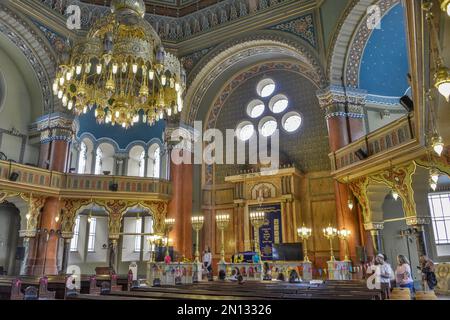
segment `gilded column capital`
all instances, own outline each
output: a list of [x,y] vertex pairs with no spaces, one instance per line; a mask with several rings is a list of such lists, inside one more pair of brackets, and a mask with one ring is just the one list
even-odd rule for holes
[[369,202],[367,191],[369,183],[369,179],[367,177],[363,177],[361,178],[356,180],[349,183],[349,187],[353,194],[357,199],[360,205],[361,205],[363,218],[365,222],[373,220],[372,219],[372,215]]
[[83,206],[89,204],[90,202],[89,200],[81,199],[63,199],[62,202],[61,231],[61,236],[65,239],[71,239],[73,236],[74,229],[76,218],[77,211]]
[[404,165],[393,167],[392,170],[387,171],[383,171],[376,174],[370,176],[371,180],[376,182],[381,183],[386,185],[397,192],[402,200],[402,204],[406,217],[412,217],[416,216],[416,205],[414,197],[414,191],[412,185],[412,179],[417,167],[416,163],[413,161]]
[[77,129],[77,122],[75,122],[73,116],[63,113],[55,113],[47,115],[38,118],[37,120],[33,125],[36,131],[40,133],[40,139],[41,143],[46,143],[57,140],[60,140],[69,142],[73,140],[75,133]]
[[339,117],[364,118],[364,107],[366,103],[367,92],[362,90],[354,89],[345,89],[339,86],[331,86],[327,88],[319,91],[316,93],[320,105],[326,112],[326,118]]
[[45,203],[46,197],[38,196],[33,196],[33,194],[25,194],[23,193],[19,195],[24,201],[28,203],[29,207],[28,212],[26,216],[27,222],[27,226],[25,230],[20,230],[19,233],[20,237],[31,238],[35,237],[37,232],[37,227],[41,214],[41,210]]
[[430,224],[430,219],[431,218],[427,217],[412,216],[406,218],[406,224],[409,226],[421,226]]
[[380,231],[384,229],[384,223],[382,222],[369,222],[364,224],[364,229],[367,231]]

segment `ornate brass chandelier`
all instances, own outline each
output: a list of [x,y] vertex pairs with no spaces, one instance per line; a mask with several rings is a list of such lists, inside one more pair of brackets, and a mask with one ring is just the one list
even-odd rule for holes
[[183,105],[182,97],[186,81],[185,72],[177,58],[164,50],[159,37],[153,28],[144,18],[145,6],[142,0],[111,0],[111,13],[100,19],[95,23],[83,41],[78,41],[68,53],[63,56],[52,91],[62,100],[62,105],[78,115],[95,108],[95,117],[99,123],[107,123],[128,128],[141,121],[150,125],[167,116],[181,112]]

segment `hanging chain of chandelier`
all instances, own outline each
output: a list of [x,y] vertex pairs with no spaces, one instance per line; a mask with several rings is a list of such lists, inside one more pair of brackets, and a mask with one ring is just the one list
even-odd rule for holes
[[75,44],[71,50],[67,50],[62,56],[62,63],[58,69],[56,80],[53,84],[53,92],[62,102],[63,106],[79,115],[94,109],[97,122],[120,126],[128,128],[140,122],[152,125],[159,120],[182,111],[183,105],[182,97],[186,84],[185,72],[177,58],[164,50],[159,37],[150,24],[144,20],[145,6],[142,0],[112,0],[111,5],[111,13],[98,20],[88,33],[86,39]]

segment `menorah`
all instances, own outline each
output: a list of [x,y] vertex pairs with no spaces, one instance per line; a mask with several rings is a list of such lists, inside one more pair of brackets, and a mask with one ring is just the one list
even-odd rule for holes
[[323,233],[326,238],[330,241],[330,252],[331,258],[330,256],[330,261],[335,261],[334,253],[333,248],[333,240],[338,234],[338,232],[336,228],[333,227],[332,228],[330,224],[328,227],[323,229]]
[[260,227],[264,224],[265,220],[265,212],[263,211],[256,211],[250,213],[250,221],[254,228],[255,253],[256,252],[260,257],[261,255],[259,241],[259,231]]
[[297,233],[300,238],[302,239],[303,243],[304,258],[304,262],[310,262],[310,261],[307,254],[307,241],[310,237],[312,235],[312,231],[311,228],[307,228],[304,224],[302,227],[297,229]]
[[170,230],[171,232],[173,228],[175,223],[175,219],[173,218],[166,218],[165,221],[165,228],[166,240],[166,256],[169,256],[169,236]]
[[195,262],[198,263],[200,262],[199,243],[199,231],[203,228],[204,222],[204,217],[202,216],[193,216],[191,219],[192,226],[193,228],[196,232],[196,245],[195,258]]
[[216,215],[216,221],[218,229],[221,231],[221,250],[220,255],[221,253],[221,259],[219,263],[225,263],[225,254],[224,235],[224,230],[228,225],[230,220],[230,216],[227,214],[219,214],[221,215]]
[[348,240],[351,234],[351,231],[344,228],[338,231],[338,237],[345,242],[345,254],[344,261],[350,261],[349,256],[349,251]]

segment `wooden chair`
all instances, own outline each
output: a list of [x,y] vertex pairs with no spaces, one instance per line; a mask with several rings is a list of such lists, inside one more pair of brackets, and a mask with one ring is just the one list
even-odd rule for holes
[[14,279],[12,282],[10,300],[23,300],[24,298],[24,296],[21,290],[22,283],[20,279]]
[[54,291],[48,291],[48,277],[41,277],[39,281],[39,298],[41,299],[54,300],[56,295],[56,292]]
[[388,300],[411,300],[411,293],[409,289],[407,288],[394,288],[390,295],[390,299]]
[[416,295],[415,296],[416,300],[437,300],[437,297],[434,291],[416,291]]
[[90,279],[89,294],[94,295],[100,295],[101,291],[100,287],[97,286],[97,283],[96,276],[91,276]]

